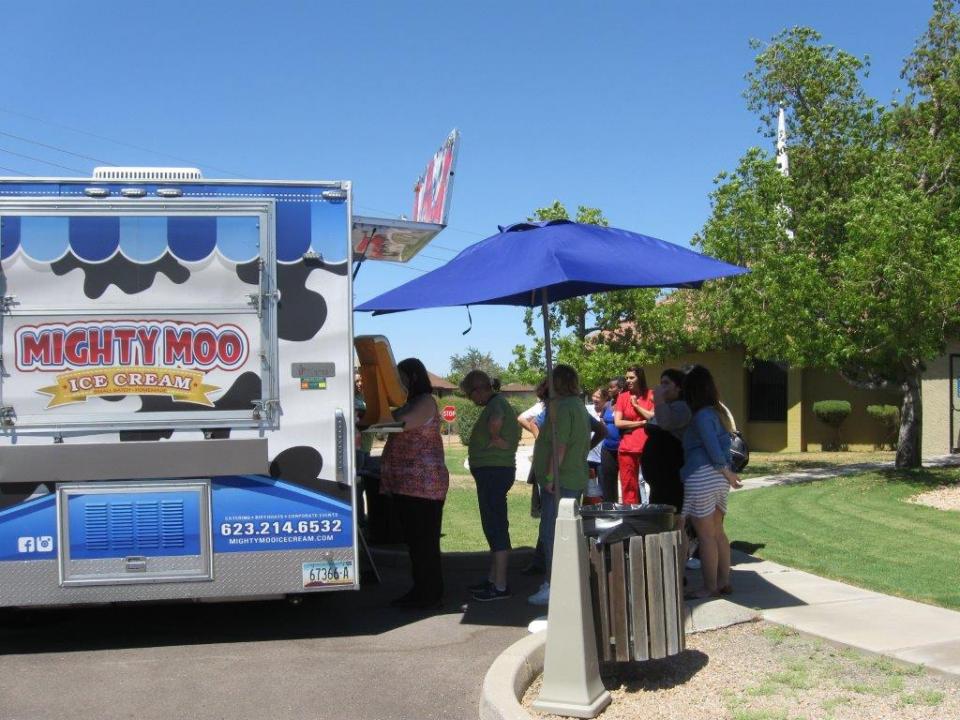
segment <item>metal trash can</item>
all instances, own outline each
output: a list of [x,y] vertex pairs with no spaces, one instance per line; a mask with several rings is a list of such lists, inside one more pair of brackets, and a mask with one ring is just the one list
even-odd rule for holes
[[667,505],[629,505],[604,503],[580,508],[590,563],[590,581],[599,661],[604,662],[624,662],[657,659],[680,653],[685,649],[683,593],[682,589],[683,567],[680,555],[680,533],[674,529],[675,508]]

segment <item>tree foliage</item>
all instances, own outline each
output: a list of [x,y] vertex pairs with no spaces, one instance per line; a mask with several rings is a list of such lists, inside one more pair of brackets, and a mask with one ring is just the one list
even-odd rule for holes
[[[912,468],[920,464],[921,377],[926,362],[944,352],[946,339],[960,335],[960,131],[960,19],[955,0],[934,0],[928,27],[903,65],[906,97],[884,104],[869,96],[863,86],[870,62],[828,44],[813,28],[786,29],[767,43],[753,42],[757,58],[746,76],[745,100],[768,139],[776,136],[776,118],[782,107],[786,115],[790,174],[782,174],[771,150],[748,148],[734,170],[719,174],[711,198],[711,215],[692,243],[710,255],[751,268],[747,276],[707,283],[701,291],[679,291],[666,295],[650,290],[621,291],[555,304],[550,323],[559,358],[578,367],[588,388],[621,371],[630,362],[651,362],[680,352],[743,345],[750,359],[766,359],[839,372],[856,385],[900,387],[903,392],[896,465]],[[511,368],[533,375],[543,370],[542,344],[517,348]],[[568,217],[565,207],[558,203],[534,211],[537,219]],[[605,223],[599,210],[581,207],[577,217],[588,212]],[[527,314],[528,329],[533,336],[533,314]]]
[[[685,305],[673,304],[658,313],[653,312],[662,296],[656,289],[637,289],[604,293],[559,301],[550,305],[550,328],[555,360],[575,367],[580,375],[583,387],[587,389],[603,385],[612,377],[620,376],[629,364],[649,362],[671,351],[678,351],[684,341],[679,331],[685,324]],[[537,383],[545,374],[543,331],[540,311],[528,310],[526,316],[527,333],[532,339],[530,346],[517,345],[514,349],[514,358],[508,366],[508,372],[529,383]],[[555,201],[552,205],[535,209],[531,220],[570,219],[570,214],[562,203]],[[600,209],[580,205],[577,210],[575,222],[607,226],[608,222]]]
[[472,370],[481,370],[485,372],[492,378],[503,378],[504,368],[494,360],[491,353],[482,351],[475,347],[470,346],[461,354],[455,354],[451,356],[450,361],[451,372],[447,377],[448,382],[459,384],[460,380]]
[[750,266],[751,274],[733,281],[713,284],[696,302],[715,330],[743,344],[750,355],[787,361],[795,365],[839,370],[856,383],[900,385],[904,393],[897,464],[916,467],[920,459],[920,377],[926,361],[944,352],[945,339],[958,331],[960,244],[956,242],[958,216],[956,159],[960,158],[960,26],[953,0],[937,0],[928,30],[903,67],[911,92],[903,103],[884,107],[866,95],[861,84],[869,64],[823,42],[819,33],[805,27],[784,31],[763,48],[747,78],[746,101],[772,136],[776,111],[783,106],[788,118],[790,177],[781,176],[772,155],[754,147],[745,154],[734,172],[720,175],[712,199],[712,215],[695,241],[707,253]]
[[[581,357],[571,357],[570,345],[582,347],[587,336],[594,328],[589,326],[597,296],[588,296],[557,301],[549,305],[549,328],[556,362],[569,362],[582,372]],[[507,369],[507,373],[524,383],[535,384],[544,378],[546,370],[542,311],[528,309],[525,314],[526,333],[531,339],[530,345],[516,345],[513,351],[514,356]],[[559,201],[554,201],[551,205],[535,209],[529,221],[570,220],[571,216],[565,206]],[[574,220],[581,223],[607,226],[608,222],[600,209],[580,205]]]

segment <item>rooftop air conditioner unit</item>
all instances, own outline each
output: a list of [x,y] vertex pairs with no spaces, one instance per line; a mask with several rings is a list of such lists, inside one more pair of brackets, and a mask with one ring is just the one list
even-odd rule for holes
[[172,181],[199,180],[203,179],[201,171],[196,168],[154,167],[98,167],[94,169],[93,180],[120,181]]

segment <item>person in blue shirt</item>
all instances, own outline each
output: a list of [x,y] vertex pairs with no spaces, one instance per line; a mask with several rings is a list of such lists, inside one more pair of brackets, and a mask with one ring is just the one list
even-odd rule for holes
[[609,380],[607,389],[609,400],[603,409],[602,418],[606,426],[607,434],[602,443],[601,456],[600,482],[604,502],[617,502],[619,498],[619,466],[618,455],[620,440],[620,432],[615,423],[614,413],[617,397],[625,389],[626,383],[625,378],[620,377]]
[[690,518],[699,538],[701,567],[704,584],[703,590],[689,594],[687,598],[700,598],[731,593],[730,574],[730,544],[723,527],[729,489],[741,487],[740,479],[730,466],[730,432],[722,419],[718,393],[713,377],[707,368],[696,364],[683,379],[682,393],[693,415],[683,435],[684,464],[680,471],[684,484],[683,511]]

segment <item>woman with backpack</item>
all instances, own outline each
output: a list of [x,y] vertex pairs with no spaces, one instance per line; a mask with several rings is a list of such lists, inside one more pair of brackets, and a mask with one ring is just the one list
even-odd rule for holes
[[680,472],[684,483],[683,512],[690,519],[699,537],[701,567],[704,583],[703,590],[687,595],[689,600],[732,593],[730,574],[730,544],[724,530],[724,519],[727,508],[727,499],[730,488],[741,487],[740,477],[732,470],[730,453],[731,441],[730,429],[725,426],[725,414],[721,407],[714,379],[707,368],[696,364],[683,379],[682,392],[693,416],[683,435],[684,464]]

